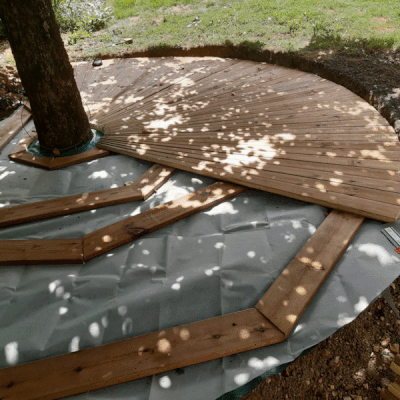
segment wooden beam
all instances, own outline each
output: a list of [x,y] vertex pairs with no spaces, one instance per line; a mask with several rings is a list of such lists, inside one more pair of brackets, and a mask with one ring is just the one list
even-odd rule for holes
[[134,201],[144,200],[152,194],[169,179],[173,171],[172,168],[155,165],[129,186],[87,193],[20,205],[12,207],[6,208],[0,210],[0,227],[4,227],[46,219],[90,210],[123,203]]
[[247,190],[245,187],[223,182],[218,182],[173,201],[163,204],[142,213],[101,229],[84,236],[84,257],[85,261],[102,254],[138,238],[170,224],[221,202],[239,194]]
[[286,337],[255,309],[242,311],[136,337],[97,347],[0,370],[0,398],[10,400],[45,400],[56,399],[106,387],[140,378],[215,359],[237,353],[282,342]]
[[137,190],[140,190],[144,200],[145,200],[155,193],[171,176],[175,169],[173,168],[161,165],[155,164],[134,183]]
[[142,192],[129,186],[122,187],[93,192],[36,202],[24,204],[8,208],[8,212],[2,217],[0,215],[0,227],[10,226],[51,218],[90,210],[127,202],[143,200]]
[[1,241],[0,266],[23,265],[68,264],[83,264],[83,239],[48,239],[40,240],[37,239],[33,240],[7,240]]
[[9,160],[17,162],[27,165],[42,168],[48,170],[55,170],[84,162],[90,161],[107,156],[109,155],[109,151],[104,149],[94,148],[85,152],[71,156],[59,157],[39,157],[29,154],[26,150],[31,143],[37,139],[37,135],[35,134],[23,138],[17,145],[9,155]]
[[[247,190],[245,187],[223,182],[219,182],[172,201],[153,208],[133,217],[128,218],[84,236],[84,239],[30,240],[10,240],[0,241],[0,265],[23,265],[64,264],[82,263],[129,242],[170,224],[228,199]],[[160,179],[169,178],[164,169],[156,167],[153,171],[158,186]],[[45,214],[54,216],[55,212],[60,212],[64,210],[48,210],[38,207],[36,215]],[[142,189],[147,187],[149,179],[145,178],[143,187],[143,180],[139,180],[138,184]],[[29,218],[29,208],[24,211],[24,218]],[[0,214],[0,218],[7,219],[8,213]],[[148,178],[153,173],[144,173]],[[132,187],[126,187],[126,191],[131,191]],[[53,200],[49,200],[41,203],[47,203]],[[145,192],[150,193],[146,188]],[[83,243],[83,251],[81,247]]]
[[24,107],[20,107],[0,128],[0,151],[11,141],[28,122],[31,118],[31,114],[29,110]]
[[287,336],[291,331],[317,291],[347,248],[356,233],[364,221],[364,217],[339,211],[333,210],[310,238],[260,300],[255,307]]

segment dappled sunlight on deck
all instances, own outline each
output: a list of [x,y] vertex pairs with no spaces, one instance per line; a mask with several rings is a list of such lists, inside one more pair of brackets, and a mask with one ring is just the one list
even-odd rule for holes
[[386,221],[396,220],[400,210],[400,167],[399,144],[392,128],[374,108],[347,89],[314,75],[262,63],[229,59],[189,58],[147,58],[106,60],[102,68],[94,69],[85,62],[76,66],[75,71],[78,84],[84,95],[92,120],[104,129],[105,134],[98,146],[105,149],[248,186]]

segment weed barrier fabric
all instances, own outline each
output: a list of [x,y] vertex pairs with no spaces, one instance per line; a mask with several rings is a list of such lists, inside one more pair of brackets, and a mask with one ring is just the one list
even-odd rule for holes
[[[101,345],[130,337],[253,307],[323,220],[327,211],[322,207],[258,191],[249,191],[228,201],[166,227],[82,265],[1,267],[0,275],[0,368]],[[388,224],[367,220],[300,320],[298,326],[286,342],[88,393],[70,397],[74,399],[100,400],[131,399],[155,400],[214,399],[249,382],[266,371],[292,361],[305,350],[320,342],[351,321],[399,275],[400,259],[393,247],[380,231],[384,226],[393,226],[400,230],[400,223]],[[9,206],[120,186],[127,181],[133,181],[150,168],[152,164],[121,155],[115,155],[56,171],[45,171],[11,162],[7,159],[7,155],[22,136],[23,130],[4,150],[0,157],[0,207]],[[170,180],[146,201],[123,204],[53,219],[2,229],[0,239],[40,239],[75,238],[211,184],[214,180],[185,172],[176,171]]]

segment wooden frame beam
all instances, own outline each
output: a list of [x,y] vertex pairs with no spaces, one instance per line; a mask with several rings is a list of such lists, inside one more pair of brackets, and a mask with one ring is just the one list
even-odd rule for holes
[[[53,239],[31,240],[6,240],[0,241],[0,265],[24,265],[61,264],[82,263],[147,234],[200,211],[217,204],[247,190],[245,187],[223,182],[218,182],[209,186],[167,203],[163,204],[139,214],[85,235],[83,239],[71,239],[74,246],[77,241],[83,243],[82,252],[74,251],[72,261],[67,254],[72,251],[68,248],[59,252],[59,259],[55,250],[56,243]],[[157,170],[149,172],[139,180],[139,184],[146,196],[150,195],[151,191],[150,177],[158,176]],[[163,175],[167,174],[161,166],[157,169]],[[161,176],[155,182],[161,183],[165,177]],[[4,215],[0,213],[0,218],[7,218],[7,211]]]
[[[318,289],[341,256],[364,221],[363,217],[333,210],[321,225],[254,308],[128,339],[64,355],[7,368],[0,370],[0,398],[11,400],[45,400],[56,399],[102,388],[237,353],[278,343],[285,340]],[[270,315],[277,325],[269,320]],[[296,311],[296,318],[290,317]]]
[[4,227],[56,217],[104,207],[134,201],[145,200],[150,196],[169,179],[174,170],[173,168],[161,166],[156,164],[145,173],[135,182],[128,186],[87,193],[20,205],[12,207],[4,208],[0,209],[0,227]]
[[29,146],[32,143],[37,139],[37,135],[31,135],[23,138],[17,145],[9,155],[9,160],[17,162],[30,166],[37,167],[48,170],[55,170],[84,162],[90,161],[110,155],[109,151],[97,148],[97,147],[79,154],[71,156],[59,157],[37,157],[30,154],[26,150]]
[[30,120],[32,116],[30,110],[28,106],[23,106],[18,109],[0,128],[0,152],[19,132]]

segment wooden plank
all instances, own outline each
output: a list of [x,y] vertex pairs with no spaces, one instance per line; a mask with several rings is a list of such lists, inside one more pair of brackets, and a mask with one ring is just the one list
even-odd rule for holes
[[0,227],[4,227],[46,219],[90,210],[113,205],[134,201],[145,200],[167,181],[173,172],[173,168],[155,165],[144,173],[139,179],[128,186],[69,196],[37,202],[28,203],[8,208],[0,209]]
[[0,242],[0,266],[21,265],[34,265],[57,264],[83,264],[83,239],[47,239],[43,240],[4,240]]
[[52,158],[50,165],[50,170],[54,170],[81,163],[90,161],[110,155],[109,152],[104,150],[102,151],[98,151],[101,149],[95,148],[76,155],[62,157]]
[[155,164],[134,183],[135,189],[140,191],[143,197],[144,201],[157,191],[171,176],[175,169],[170,167]]
[[254,349],[282,342],[286,337],[277,329],[260,313],[254,309],[242,311],[144,335],[97,347],[0,370],[0,398],[10,400],[52,400],[110,386],[148,376]]
[[388,391],[392,394],[397,398],[400,399],[400,385],[396,383],[390,383],[388,387]]
[[399,400],[399,397],[396,396],[389,391],[388,388],[383,388],[380,393],[380,398],[384,400]]
[[11,153],[9,154],[13,154],[18,153],[24,151],[37,139],[37,135],[33,131],[23,136],[18,143],[13,149]]
[[381,399],[388,400],[399,400],[400,397],[397,396],[390,392],[388,388],[383,388],[380,394]]
[[345,251],[356,233],[364,221],[364,217],[333,210],[293,259],[256,305],[257,309],[264,315],[287,336],[291,331],[317,291]]
[[2,216],[0,214],[0,227],[10,226],[51,218],[90,210],[127,202],[143,200],[142,192],[131,186],[125,186],[118,188],[108,189],[100,191],[86,193],[48,200],[24,204],[8,208],[8,212]]
[[36,157],[31,155],[24,150],[16,153],[13,153],[9,154],[9,159],[16,162],[30,166],[33,166],[41,168],[48,170],[50,170],[51,164],[53,158],[43,157]]
[[[352,175],[341,175],[340,178],[332,173],[326,173],[316,170],[311,170],[306,168],[296,169],[270,163],[269,159],[263,157],[262,149],[255,149],[252,163],[262,163],[262,169],[254,167],[260,177],[297,184],[307,187],[323,188],[330,191],[373,200],[396,205],[400,204],[400,186],[399,177],[397,182],[379,181],[369,177],[359,177]],[[176,154],[178,159],[182,156],[185,160],[196,159],[197,163],[218,157],[221,161],[228,157],[232,165],[235,165],[235,161],[240,161],[244,159],[242,154],[235,154],[235,150],[209,151],[207,146],[202,146],[202,152],[192,145],[188,145],[186,150],[184,146],[175,146],[173,141],[162,145],[157,144],[149,146],[151,150],[157,149],[164,155],[161,151],[168,149],[169,154]],[[130,147],[137,148],[138,153],[142,148],[145,149],[148,145],[131,145]],[[276,151],[280,149],[274,149],[270,151]],[[243,167],[242,172],[247,171]],[[383,152],[378,153],[383,156]],[[393,190],[395,186],[398,190]],[[267,157],[268,152],[264,153]],[[306,167],[309,165],[305,163]]]
[[103,149],[95,148],[83,153],[71,156],[59,157],[37,157],[30,154],[25,150],[20,151],[9,154],[9,160],[17,162],[27,165],[42,168],[48,170],[55,170],[80,163],[85,162],[91,161],[95,159],[101,158],[109,155],[109,151]]
[[214,184],[187,195],[178,199],[158,206],[142,213],[101,229],[84,236],[84,260],[87,261],[138,238],[170,224],[221,202],[239,194],[247,190],[245,187],[223,182],[218,182]]
[[28,122],[31,118],[31,113],[24,107],[20,107],[0,128],[0,152],[19,132]]
[[[251,168],[242,168],[237,166],[227,165],[221,165],[215,162],[209,161],[200,162],[198,159],[194,164],[187,155],[173,156],[147,153],[141,154],[132,151],[109,146],[108,148],[114,151],[149,161],[161,163],[172,167],[181,169],[220,179],[249,187],[282,195],[304,201],[314,203],[348,212],[354,213],[387,222],[392,222],[398,220],[400,209],[399,205],[392,205],[368,199],[356,198],[350,195],[346,195],[339,193],[332,193],[327,190],[304,186],[271,179],[264,172],[261,176],[258,170]],[[321,166],[327,166],[323,163],[316,164],[316,170]],[[336,168],[339,172],[347,166],[340,166]],[[390,172],[382,169],[382,173],[386,173]],[[356,171],[357,167],[351,169]],[[359,168],[359,173],[363,170]]]

